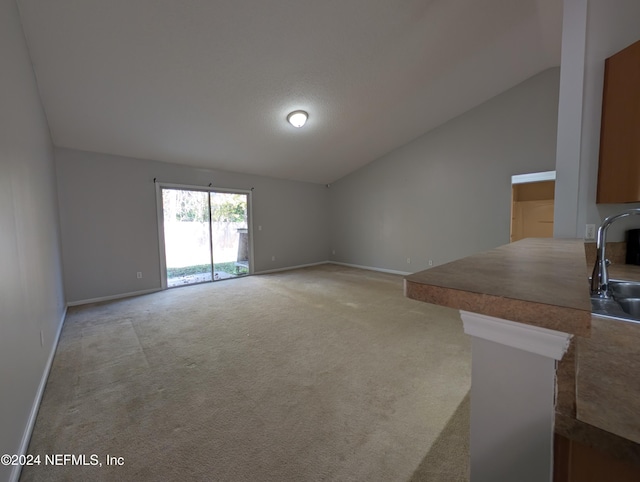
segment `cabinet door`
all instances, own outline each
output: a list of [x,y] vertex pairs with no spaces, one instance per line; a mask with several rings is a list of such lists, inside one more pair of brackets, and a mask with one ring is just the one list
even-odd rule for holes
[[605,75],[603,99],[597,198],[597,203],[623,203],[640,201],[640,40],[605,61]]

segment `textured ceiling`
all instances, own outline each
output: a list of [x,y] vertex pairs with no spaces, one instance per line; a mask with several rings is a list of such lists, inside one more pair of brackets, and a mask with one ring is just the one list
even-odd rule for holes
[[[560,63],[562,0],[66,0],[17,0],[55,146],[328,184],[535,74]],[[305,128],[296,129],[285,122],[288,111],[304,108],[311,115]]]

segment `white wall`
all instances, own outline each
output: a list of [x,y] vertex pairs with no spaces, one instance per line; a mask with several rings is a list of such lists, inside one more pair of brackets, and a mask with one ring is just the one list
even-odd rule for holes
[[331,258],[340,262],[413,273],[427,268],[429,258],[436,265],[509,242],[511,199],[511,175],[532,172],[553,170],[555,163],[559,70],[555,68],[543,72],[472,110],[379,159],[335,183],[329,188],[332,238],[329,247],[337,252]]
[[471,477],[473,481],[488,482],[507,481],[530,482],[549,481],[552,472],[553,432],[556,361],[552,358],[518,348],[472,336],[472,376],[471,399],[470,461]]
[[[246,190],[253,188],[254,263],[256,272],[325,261],[328,256],[327,188],[321,185],[187,167],[180,165],[65,149],[55,149],[57,168],[66,295],[69,303],[161,288],[154,177],[161,182],[227,188]],[[138,271],[143,272],[143,279],[135,278]]]
[[[584,237],[585,224],[599,224],[605,217],[640,204],[606,204],[596,205],[597,177],[604,70],[605,59],[640,39],[640,2],[636,0],[564,0],[564,9],[562,75],[558,132],[558,143],[556,197],[556,222],[554,234],[560,237]],[[613,226],[610,230],[609,240],[622,240],[625,228],[640,227],[640,218],[634,217]],[[574,98],[580,102],[562,102]]]
[[[0,106],[0,224],[0,454],[20,453],[23,437],[28,431],[34,404],[37,400],[41,381],[51,355],[64,312],[55,178],[52,149],[48,127],[42,108],[20,22],[15,0],[0,0]],[[12,467],[0,465],[0,480],[9,480]]]

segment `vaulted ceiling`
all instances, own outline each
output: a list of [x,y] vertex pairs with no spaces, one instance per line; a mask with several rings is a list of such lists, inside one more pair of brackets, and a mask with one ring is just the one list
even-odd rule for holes
[[[560,63],[562,0],[25,0],[17,0],[53,141],[56,146],[326,184],[336,180],[537,73]],[[286,115],[294,109],[305,109],[310,116],[306,126],[298,130],[286,122]]]

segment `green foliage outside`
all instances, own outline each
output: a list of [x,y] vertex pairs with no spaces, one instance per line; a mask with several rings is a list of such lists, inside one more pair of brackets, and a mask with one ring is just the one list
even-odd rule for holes
[[245,196],[237,194],[227,194],[225,197],[226,201],[219,203],[213,203],[214,199],[212,195],[212,211],[211,216],[213,222],[220,222],[241,223],[246,222],[247,217],[246,208]]
[[[200,191],[178,190],[164,189],[163,194],[163,205],[170,218],[174,218],[176,221],[209,222],[209,203],[207,197],[209,193]],[[211,193],[211,222],[243,223],[247,221],[246,202],[246,195],[231,193]]]
[[[197,265],[175,268],[167,268],[167,278],[172,278],[191,275],[209,273],[211,268],[211,264],[200,264],[202,265]],[[214,270],[228,273],[234,275],[244,275],[248,274],[248,270],[240,266],[236,272],[236,267],[234,262],[228,262],[226,263],[214,263]]]

